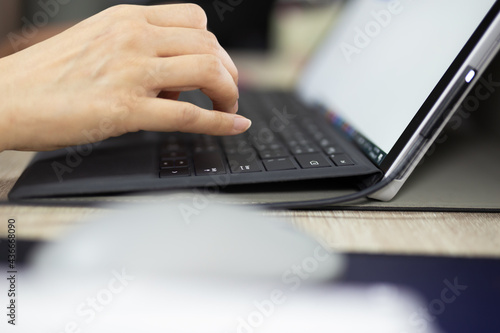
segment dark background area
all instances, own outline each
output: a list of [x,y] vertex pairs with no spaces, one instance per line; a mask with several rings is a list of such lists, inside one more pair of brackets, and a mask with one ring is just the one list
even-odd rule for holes
[[[190,2],[197,3],[206,11],[209,24],[208,28],[217,36],[221,45],[226,48],[249,49],[267,49],[269,46],[269,34],[272,8],[274,7],[275,0],[249,0],[233,1],[233,3],[241,3],[235,6],[231,6],[228,1],[222,1],[216,2],[212,0],[195,0]],[[165,1],[157,0],[148,2],[151,4],[163,3]]]
[[[224,48],[233,49],[249,49],[266,50],[270,44],[269,36],[272,10],[277,0],[214,0],[171,1],[159,0],[130,0],[126,1],[112,0],[73,0],[66,4],[60,6],[57,15],[51,18],[51,23],[74,22],[82,20],[116,4],[132,4],[153,5],[169,3],[179,3],[186,2],[199,4],[207,13],[209,24],[208,28],[218,37],[220,43]],[[41,9],[38,0],[23,0],[23,15],[30,19]]]

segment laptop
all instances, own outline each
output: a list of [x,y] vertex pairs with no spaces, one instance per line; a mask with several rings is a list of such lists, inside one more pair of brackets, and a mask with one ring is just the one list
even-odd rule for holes
[[[290,184],[319,183],[334,186],[347,183],[360,190],[358,194],[380,200],[392,200],[456,110],[474,86],[476,94],[484,94],[499,85],[486,77],[477,85],[484,71],[497,52],[500,35],[500,3],[492,0],[391,1],[377,0],[353,0],[344,2],[338,18],[301,73],[294,91],[241,91],[240,113],[251,119],[254,124],[247,133],[231,137],[219,137],[180,133],[137,132],[96,143],[37,154],[9,193],[10,200],[53,197],[102,195],[159,190],[171,190],[201,187],[243,187],[258,184]],[[183,95],[182,99],[212,109],[207,97],[196,91]]]

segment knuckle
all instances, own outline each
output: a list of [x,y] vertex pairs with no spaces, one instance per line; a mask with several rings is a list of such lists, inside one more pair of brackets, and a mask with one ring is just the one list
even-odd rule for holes
[[123,4],[119,4],[111,7],[105,10],[104,12],[108,15],[122,17],[124,17],[132,15],[134,11],[134,6],[130,5]]
[[201,29],[206,29],[208,21],[207,16],[205,12],[202,7],[196,4],[195,4],[189,3],[191,4],[186,4],[184,5],[187,11],[192,24],[192,25]]
[[238,89],[232,82],[224,86],[224,91],[223,95],[221,95],[228,103],[228,105],[233,105],[237,102],[239,91],[238,93]]
[[205,67],[205,74],[207,77],[207,79],[212,80],[219,81],[223,75],[224,67],[220,58],[216,56],[211,54],[208,54],[203,56],[201,60],[203,64],[201,65]]
[[147,29],[147,25],[143,22],[139,20],[131,19],[116,22],[109,26],[109,33],[112,39],[119,45],[125,47],[136,48],[143,43],[144,37],[148,33]]
[[[126,25],[126,30],[124,31],[128,31],[129,36],[138,37],[136,38],[144,39],[144,37],[147,32],[147,25],[145,21],[137,20],[129,20],[128,22],[124,22],[124,25]],[[123,29],[122,32],[123,34]]]
[[214,33],[206,30],[201,32],[202,38],[203,41],[206,46],[208,51],[211,53],[215,54],[219,53],[220,49],[220,45],[217,38]]
[[235,104],[238,99],[239,93],[238,85],[237,87],[237,85],[232,83],[229,88],[228,90],[234,101]]
[[213,124],[209,130],[214,135],[220,134],[221,133],[225,133],[227,130],[228,125],[227,118],[222,112],[215,112],[215,110],[212,114],[214,119]]
[[148,29],[147,22],[139,18],[141,17],[132,13],[135,12],[134,6],[128,5],[119,5],[107,9],[104,13],[107,19],[101,32],[95,40],[104,41],[105,44],[119,46],[134,46],[137,42],[141,42],[148,33]]
[[178,117],[176,127],[180,130],[182,131],[191,128],[193,124],[199,120],[200,114],[200,109],[194,105],[189,103],[183,103],[183,107],[181,108],[180,117]]

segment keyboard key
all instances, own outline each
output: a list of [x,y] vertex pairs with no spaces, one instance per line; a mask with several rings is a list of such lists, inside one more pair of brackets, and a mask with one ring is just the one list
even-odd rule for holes
[[232,173],[244,173],[261,172],[262,170],[261,164],[255,158],[249,158],[248,154],[244,155],[238,154],[240,155],[228,155],[228,160],[230,167]]
[[263,150],[265,151],[259,151],[259,156],[260,154],[261,159],[266,159],[273,158],[273,156],[272,151],[268,150]]
[[314,168],[318,168],[331,167],[331,165],[322,154],[306,154],[304,155],[296,156],[296,158],[301,166],[301,167],[305,169]]
[[280,150],[284,149],[283,145],[282,145],[278,143],[274,143],[269,145],[269,149],[274,151],[279,150]]
[[270,157],[275,158],[286,157],[290,155],[286,149],[280,149],[272,151],[272,156]]
[[351,166],[356,164],[345,154],[334,154],[336,155],[332,155],[331,158],[336,165],[339,166]]
[[306,153],[317,153],[318,151],[315,147],[308,145],[303,147],[305,148],[304,149]]
[[302,147],[300,146],[296,146],[291,149],[294,155],[298,155],[306,153]]
[[167,153],[177,151],[175,152],[181,151],[185,151],[186,149],[187,148],[183,145],[179,143],[166,143],[168,144],[164,144],[161,149],[162,151]]
[[175,160],[174,165],[177,167],[187,167],[188,165],[188,160],[186,159],[177,159],[179,160]]
[[340,153],[341,151],[338,147],[332,146],[326,146],[328,147],[324,147],[323,150],[327,155],[331,155]]
[[266,144],[261,143],[259,142],[255,142],[254,140],[253,144],[253,148],[254,146],[256,150],[261,151],[266,151],[264,150],[268,149],[268,145]]
[[295,165],[293,163],[290,159],[291,158],[279,158],[275,159],[271,159],[265,160],[263,161],[265,168],[269,171],[290,170],[296,169]]
[[215,152],[219,150],[219,146],[214,144],[210,144],[208,145],[202,144],[204,145],[195,145],[193,149],[195,153],[211,152]]
[[169,152],[165,152],[161,154],[161,160],[164,160],[176,158],[182,158],[187,156],[187,152],[185,151],[173,151]]
[[187,167],[185,168],[173,168],[165,169],[160,171],[160,178],[174,177],[183,176],[190,176],[190,172],[188,168]]
[[198,153],[193,156],[196,175],[200,176],[201,175],[225,174],[226,172],[222,159],[220,152],[216,151],[217,152],[206,152]]
[[237,154],[239,149],[238,148],[234,148],[233,147],[229,148],[226,148],[225,151],[226,154]]
[[315,132],[317,133],[312,132],[310,133],[314,133],[313,135],[315,140],[318,141],[322,140],[324,138],[324,134],[320,132]]
[[331,144],[330,140],[326,139],[323,139],[319,141],[320,146],[322,147],[326,147],[331,146]]
[[161,169],[174,167],[175,165],[175,160],[173,159],[165,159],[167,160],[162,160],[160,163],[160,167]]

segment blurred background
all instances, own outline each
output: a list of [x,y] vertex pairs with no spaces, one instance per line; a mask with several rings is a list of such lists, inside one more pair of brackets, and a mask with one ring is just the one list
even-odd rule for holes
[[[93,15],[111,6],[119,4],[132,4],[155,5],[159,4],[189,2],[196,3],[203,7],[209,18],[209,29],[218,35],[222,45],[229,48],[264,49],[269,46],[269,34],[272,12],[275,7],[287,7],[291,6],[308,8],[320,6],[326,6],[339,1],[331,0],[286,0],[248,1],[240,0],[236,1],[218,0],[167,1],[163,0],[129,0],[125,1],[113,0],[71,0],[67,1],[59,1],[62,3],[67,2],[67,4],[61,4],[57,14],[50,17],[50,23],[76,22]],[[33,17],[42,9],[41,3],[49,4],[54,2],[49,0],[3,0],[1,6],[5,6],[6,10],[2,10],[3,13],[13,13],[14,7],[16,15],[22,14],[29,19]],[[7,24],[12,28],[20,28],[21,20],[15,20],[15,15],[9,15],[10,20]]]
[[[197,3],[204,8],[209,19],[209,28],[218,38],[221,45],[229,51],[240,69],[242,86],[254,85],[285,88],[291,87],[294,80],[296,71],[327,28],[332,25],[340,0],[271,0],[261,1],[194,0],[189,2]],[[40,31],[35,38],[30,38],[30,42],[36,42],[68,27],[113,5],[122,4],[136,4],[153,5],[165,3],[178,3],[183,1],[141,0],[129,1],[107,0],[70,0],[65,4],[58,5],[56,14],[46,15],[41,22],[47,18],[47,23],[40,27]],[[0,7],[0,39],[1,43],[0,56],[12,53],[12,46],[7,37],[10,32],[18,31],[28,22],[35,22],[47,11],[41,4],[58,4],[57,0],[2,0]]]

